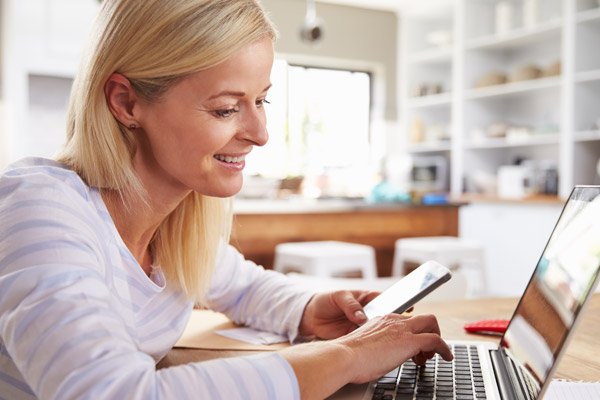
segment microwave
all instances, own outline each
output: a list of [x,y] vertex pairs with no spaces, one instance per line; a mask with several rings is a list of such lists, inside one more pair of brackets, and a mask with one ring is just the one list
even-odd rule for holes
[[448,161],[446,157],[442,156],[421,156],[419,157],[413,157],[410,172],[412,190],[419,191],[448,191],[448,179],[449,175],[448,168]]

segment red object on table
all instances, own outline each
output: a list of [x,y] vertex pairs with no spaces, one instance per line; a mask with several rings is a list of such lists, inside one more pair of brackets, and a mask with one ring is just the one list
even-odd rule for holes
[[472,333],[499,334],[501,334],[505,332],[509,324],[510,320],[506,319],[490,319],[486,320],[481,320],[465,324],[464,328],[467,332]]

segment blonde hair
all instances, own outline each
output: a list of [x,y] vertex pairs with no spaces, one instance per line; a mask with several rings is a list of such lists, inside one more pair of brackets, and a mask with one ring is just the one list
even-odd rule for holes
[[[73,85],[67,117],[67,142],[56,158],[68,164],[89,186],[118,192],[126,207],[129,198],[145,199],[146,193],[132,166],[132,159],[136,150],[131,132],[114,117],[108,107],[104,92],[105,83],[112,73],[117,72],[128,78],[137,94],[147,101],[159,101],[162,95],[176,82],[189,74],[212,67],[224,61],[242,47],[268,36],[275,40],[277,33],[257,0],[104,0],[93,28],[91,38]],[[220,244],[229,240],[232,216],[230,199],[213,198],[193,192],[161,223],[151,244],[156,262],[161,266],[168,280],[175,283],[193,300],[199,301],[203,299],[210,280]]]

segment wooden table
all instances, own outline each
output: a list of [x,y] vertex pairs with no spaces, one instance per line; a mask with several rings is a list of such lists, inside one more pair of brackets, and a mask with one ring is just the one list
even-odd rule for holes
[[[446,339],[465,340],[485,340],[497,342],[499,338],[491,336],[467,334],[462,327],[464,323],[486,318],[510,318],[517,304],[518,299],[510,298],[486,298],[486,299],[451,301],[440,303],[424,303],[417,306],[414,312],[423,313],[432,313],[437,316],[442,332],[442,336]],[[600,380],[600,361],[597,356],[600,352],[600,340],[597,335],[600,330],[600,294],[596,294],[589,305],[577,330],[562,360],[554,377],[573,380],[594,381]],[[251,351],[187,349],[176,348],[171,350],[156,367],[160,368],[197,361],[204,361],[217,358],[232,357],[256,353]]]
[[[487,318],[510,318],[518,300],[513,298],[488,298],[473,300],[451,301],[440,303],[424,303],[417,306],[414,312],[423,313],[432,313],[436,315],[441,326],[442,334],[445,339],[465,340],[485,340],[497,342],[499,338],[490,336],[467,334],[462,327],[464,323]],[[558,368],[555,378],[589,381],[600,381],[600,361],[597,356],[600,352],[600,340],[598,336],[600,329],[600,294],[596,294],[589,305],[577,330]],[[230,357],[256,353],[249,351],[182,349],[177,348],[171,350],[158,366],[160,368],[197,361],[203,361],[216,358]]]
[[245,257],[267,268],[272,268],[275,246],[287,242],[332,240],[363,244],[373,246],[375,250],[379,276],[390,276],[391,272],[395,241],[399,238],[425,236],[458,236],[458,226],[459,204],[430,206],[403,204],[389,205],[369,205],[365,203],[336,209],[309,210],[295,209],[290,205],[290,210],[285,212],[249,211],[237,212],[234,218],[231,244],[240,250]]
[[[416,312],[423,313],[432,313],[438,316],[443,337],[447,339],[470,340],[487,340],[498,342],[498,337],[479,335],[467,334],[462,327],[464,323],[487,318],[510,318],[519,300],[512,298],[492,298],[486,299],[455,301],[440,303],[425,303],[417,306]],[[554,377],[573,380],[594,381],[600,380],[600,360],[592,355],[600,354],[600,340],[598,336],[600,329],[600,294],[596,294],[591,300],[559,366]]]

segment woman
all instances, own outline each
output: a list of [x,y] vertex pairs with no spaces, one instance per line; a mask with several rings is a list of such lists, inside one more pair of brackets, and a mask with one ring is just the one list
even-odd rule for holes
[[[344,291],[317,295],[300,290],[277,273],[257,267],[227,245],[231,218],[230,198],[241,189],[245,155],[267,141],[264,107],[269,86],[276,32],[255,0],[105,0],[91,35],[91,44],[75,80],[68,114],[67,143],[56,160],[27,159],[10,166],[0,179],[0,391],[6,398],[83,398],[138,399],[159,398],[323,398],[348,382],[363,382],[378,377],[412,356],[419,363],[439,352],[446,360],[452,357],[432,316],[405,317],[396,315],[367,321],[361,307],[374,297],[374,293]],[[194,303],[226,313],[234,322],[289,335],[290,342],[315,337],[332,340],[300,344],[276,353],[184,365],[156,371],[155,366],[181,335]]]

